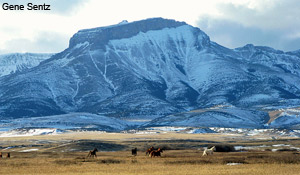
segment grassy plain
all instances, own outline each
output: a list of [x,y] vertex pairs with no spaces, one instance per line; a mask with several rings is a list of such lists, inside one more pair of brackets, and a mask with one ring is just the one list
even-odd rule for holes
[[[300,139],[280,138],[276,140],[266,138],[247,137],[240,135],[206,134],[184,134],[171,132],[165,133],[130,134],[114,133],[86,132],[75,132],[56,135],[0,138],[1,151],[5,155],[6,151],[11,153],[11,158],[5,158],[0,159],[0,175],[13,174],[79,174],[84,175],[88,174],[111,175],[144,175],[148,174],[157,175],[223,175],[227,174],[238,175],[242,174],[257,175],[279,175],[283,174],[292,175],[300,174],[300,155],[298,151],[286,149],[285,151],[272,152],[271,150],[276,144],[278,149],[282,143],[283,149],[287,143],[294,147],[300,147]],[[209,145],[219,145],[222,144],[240,146],[259,146],[264,145],[263,149],[250,150],[242,152],[216,152],[213,156],[201,157],[203,148]],[[159,147],[163,147],[164,151],[161,157],[151,158],[145,155],[145,151],[149,146]],[[95,147],[99,149],[98,158],[86,158],[88,151]],[[138,156],[132,156],[130,150],[136,146],[138,149]]]

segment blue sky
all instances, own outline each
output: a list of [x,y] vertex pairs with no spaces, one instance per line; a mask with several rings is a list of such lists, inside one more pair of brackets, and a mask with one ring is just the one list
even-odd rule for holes
[[1,7],[0,12],[0,53],[23,52],[38,52],[42,53],[59,52],[68,47],[69,38],[80,29],[91,28],[116,24],[123,20],[134,21],[154,17],[162,17],[186,22],[201,29],[208,34],[213,41],[230,48],[240,47],[249,43],[256,45],[263,45],[286,51],[296,50],[300,49],[300,4],[299,0],[193,0],[128,0],[111,0],[107,1],[91,0],[32,0],[28,1],[24,0],[12,0],[8,1],[0,0],[1,6],[5,2],[12,4],[21,4],[25,5],[28,3],[41,4],[45,3],[51,5],[51,11],[4,11]]

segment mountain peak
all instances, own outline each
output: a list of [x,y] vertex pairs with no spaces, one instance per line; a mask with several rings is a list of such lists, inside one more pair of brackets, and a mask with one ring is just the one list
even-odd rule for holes
[[122,24],[126,24],[130,23],[126,20],[124,20],[120,22],[119,25]]
[[142,26],[149,27],[151,30],[151,27],[148,26],[152,24],[152,30],[157,30],[168,27],[170,28],[173,27],[177,27],[183,25],[188,25],[184,22],[180,22],[172,19],[167,19],[159,17],[157,18],[150,18],[142,20],[137,21],[129,22],[126,20],[124,20],[117,24],[106,26],[99,27],[88,29],[83,29],[78,31],[78,33],[91,32],[100,32],[105,29],[109,29],[117,27],[120,27],[120,25],[134,25],[138,27],[142,27],[140,28],[143,29]]
[[272,53],[283,54],[284,52],[280,50],[277,50],[273,48],[265,46],[256,46],[252,44],[246,44],[245,46],[236,48],[235,50],[242,51],[252,51],[250,52],[257,51],[266,51]]
[[116,39],[129,38],[136,35],[141,32],[146,32],[152,30],[160,30],[164,28],[175,28],[180,26],[187,25],[185,22],[181,22],[169,19],[159,18],[151,18],[143,20],[127,23],[129,22],[122,21],[121,23],[114,25],[103,27],[98,27],[96,28],[79,30],[70,40],[69,45],[70,48],[76,45],[81,43],[88,42],[91,44],[95,44],[95,46],[100,47],[102,46],[110,40]]

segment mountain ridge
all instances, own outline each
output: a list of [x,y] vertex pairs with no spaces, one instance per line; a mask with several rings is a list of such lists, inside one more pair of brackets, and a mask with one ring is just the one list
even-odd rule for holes
[[19,72],[21,72],[27,69],[37,66],[41,62],[46,60],[52,56],[54,54],[47,53],[49,54],[31,53],[12,53],[8,54],[4,54],[0,55],[0,77],[3,76],[8,75],[12,73]]
[[[213,125],[230,127],[239,126],[258,128],[264,127],[268,120],[267,113],[263,106],[273,106],[277,109],[283,106],[290,107],[299,103],[300,85],[300,62],[297,53],[279,51],[268,47],[248,45],[234,49],[229,49],[214,42],[200,29],[182,22],[160,18],[153,18],[135,22],[119,24],[113,26],[82,30],[72,36],[69,47],[62,52],[54,55],[37,66],[18,75],[13,75],[0,79],[0,118],[34,117],[65,114],[76,112],[99,114],[109,117],[124,119],[149,120],[155,126],[161,122],[171,126],[173,122],[164,122],[174,114],[185,112],[188,113],[176,119],[176,125],[185,123],[190,126],[189,118],[193,118],[192,126],[213,126]],[[233,107],[198,113],[190,115],[189,111],[200,109],[208,109],[215,106],[225,104]],[[206,117],[215,117],[216,122],[210,124],[203,122]],[[245,117],[247,113],[251,117]]]
[[[149,19],[122,24],[109,26],[105,27],[98,27],[96,28],[79,30],[76,34],[72,36],[69,43],[69,47],[74,47],[76,44],[81,43],[82,40],[92,43],[93,43],[96,45],[104,45],[110,40],[116,39],[129,38],[136,35],[140,32],[146,32],[152,30],[160,30],[167,27],[171,28],[176,27],[183,25],[188,25],[184,22],[180,22],[173,20],[166,20],[162,18],[149,18]],[[93,46],[96,47],[92,49],[97,49],[97,46]],[[95,40],[100,41],[95,43]],[[121,33],[118,31],[122,31]]]

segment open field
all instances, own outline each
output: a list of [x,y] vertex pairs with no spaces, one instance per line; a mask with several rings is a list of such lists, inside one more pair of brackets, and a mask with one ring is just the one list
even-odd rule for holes
[[[222,174],[247,174],[252,175],[265,174],[289,174],[287,175],[299,174],[300,170],[300,153],[295,148],[300,147],[300,139],[294,138],[280,138],[276,140],[250,138],[246,138],[241,135],[207,134],[177,134],[179,133],[141,134],[105,133],[97,132],[79,132],[77,133],[68,133],[56,135],[52,135],[21,137],[14,137],[0,138],[0,146],[4,156],[0,161],[0,174],[98,174],[139,175],[148,174],[169,175],[198,174],[213,175]],[[203,148],[209,145],[229,145],[237,147],[250,148],[255,148],[242,151],[230,152],[216,152],[213,156],[202,157]],[[162,157],[151,158],[145,155],[145,150],[151,146],[165,148]],[[99,149],[98,158],[86,158],[88,151],[95,147]],[[136,146],[138,149],[138,156],[132,156],[130,150]],[[11,158],[4,158],[7,152],[11,152]],[[270,151],[275,148],[282,151]]]

